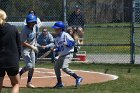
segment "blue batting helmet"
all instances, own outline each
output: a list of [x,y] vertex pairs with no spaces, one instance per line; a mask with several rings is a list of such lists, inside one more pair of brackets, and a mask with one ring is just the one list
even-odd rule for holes
[[37,22],[37,17],[35,15],[31,14],[30,14],[26,16],[26,22],[28,23],[33,22]]
[[64,29],[65,27],[64,23],[60,21],[59,21],[55,23],[53,27],[52,25],[52,28],[59,28]]

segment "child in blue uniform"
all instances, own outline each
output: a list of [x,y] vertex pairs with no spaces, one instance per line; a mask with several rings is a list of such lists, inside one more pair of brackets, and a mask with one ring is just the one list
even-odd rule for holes
[[65,26],[63,22],[56,22],[52,28],[54,28],[55,32],[57,36],[56,35],[55,42],[56,48],[52,50],[58,52],[58,57],[56,63],[55,61],[55,65],[54,68],[57,79],[57,84],[53,87],[55,88],[59,88],[63,87],[63,84],[61,78],[61,73],[60,69],[64,70],[63,71],[76,79],[76,85],[74,86],[78,87],[82,81],[83,79],[83,78],[79,76],[75,73],[69,68],[69,64],[71,61],[73,57],[74,48],[75,42],[74,40],[68,33],[64,32],[64,30]]
[[27,71],[28,71],[28,74],[27,87],[31,88],[35,88],[34,84],[33,86],[31,82],[33,76],[35,65],[35,52],[38,52],[38,48],[36,47],[37,43],[36,32],[36,26],[35,26],[37,22],[37,17],[34,15],[30,14],[28,15],[27,15],[26,19],[27,25],[25,25],[21,33],[21,48],[22,56],[26,65],[23,67],[19,73],[20,73],[20,76]]

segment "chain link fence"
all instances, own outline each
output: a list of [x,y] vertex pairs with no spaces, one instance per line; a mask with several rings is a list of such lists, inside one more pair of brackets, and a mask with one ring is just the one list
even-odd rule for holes
[[[83,14],[85,24],[84,25],[84,44],[81,46],[79,51],[85,51],[86,56],[86,60],[83,61],[85,61],[99,63],[129,63],[134,60],[134,56],[131,55],[133,51],[132,44],[133,43],[132,36],[133,27],[132,22],[133,7],[132,0],[0,0],[0,7],[6,11],[8,15],[8,19],[6,19],[10,22],[23,22],[29,10],[33,9],[41,20],[42,21],[46,22],[57,21],[64,21],[67,23],[71,15],[77,7],[81,9],[82,16]],[[136,10],[135,19],[137,19],[137,23],[138,25],[140,20],[139,4],[137,4],[135,10]],[[134,37],[139,39],[139,35],[138,34]],[[50,31],[53,31],[53,29],[49,28]],[[139,34],[139,28],[136,28],[138,31]],[[137,39],[136,42],[140,42]],[[138,51],[138,48],[134,49]],[[66,6],[64,5],[66,2]],[[138,60],[137,63],[139,63]]]

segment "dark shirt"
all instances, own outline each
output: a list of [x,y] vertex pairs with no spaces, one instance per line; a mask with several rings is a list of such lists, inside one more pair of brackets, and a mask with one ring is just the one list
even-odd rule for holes
[[79,26],[84,27],[85,21],[84,16],[80,13],[81,14],[76,14],[74,11],[70,16],[68,20],[68,25],[71,26]]
[[20,51],[21,47],[20,38],[18,31],[16,27],[11,25],[7,23],[6,23],[2,26],[0,26],[0,67],[2,68],[6,68],[15,67],[19,66],[19,61],[21,53]]

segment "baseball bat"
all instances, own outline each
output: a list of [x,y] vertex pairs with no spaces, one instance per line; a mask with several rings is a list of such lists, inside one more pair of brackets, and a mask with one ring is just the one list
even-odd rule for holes
[[39,58],[44,58],[50,54],[51,50],[50,50],[46,52]]

